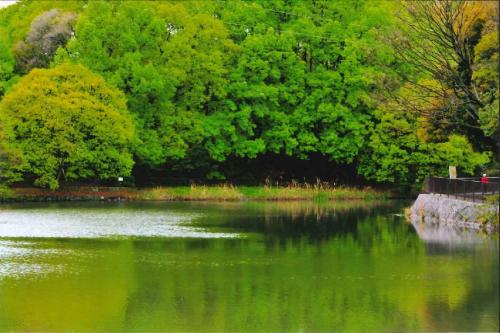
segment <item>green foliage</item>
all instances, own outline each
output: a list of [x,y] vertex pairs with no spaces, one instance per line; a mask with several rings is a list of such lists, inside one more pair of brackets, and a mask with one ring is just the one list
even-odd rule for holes
[[499,54],[498,31],[490,31],[483,35],[475,48],[475,59],[476,63],[473,75],[474,82],[478,86],[484,105],[479,111],[479,122],[483,131],[487,136],[498,138],[499,132],[499,78]]
[[459,135],[451,135],[445,142],[429,142],[422,131],[423,123],[409,112],[383,109],[375,112],[380,122],[372,129],[369,142],[366,147],[366,151],[360,157],[359,172],[367,178],[382,182],[394,183],[413,186],[416,182],[417,188],[426,175],[446,176],[448,172],[448,165],[456,165],[460,173],[464,175],[473,175],[477,168],[486,165],[489,161],[489,153],[483,153],[475,152],[466,137]]
[[0,101],[2,97],[10,87],[15,80],[14,68],[15,64],[15,60],[10,51],[0,39]]
[[[212,153],[217,159],[222,160],[231,153],[241,157],[255,158],[258,154],[268,151],[277,153],[283,151],[290,155],[296,150],[298,144],[294,134],[296,130],[291,123],[291,114],[304,96],[304,64],[299,61],[293,51],[294,40],[292,36],[277,36],[272,29],[262,35],[248,36],[242,43],[237,63],[231,74],[231,83],[228,88],[230,96],[227,101],[226,108],[214,114],[211,118],[214,122],[214,127],[221,128],[211,140],[215,141],[209,146]],[[217,120],[223,124],[216,124]],[[229,124],[224,125],[224,121]]]
[[[344,14],[348,23],[344,28],[334,16],[324,18],[319,27],[305,26],[301,16],[313,15],[316,8],[298,7],[301,12],[296,21],[269,19],[269,9],[265,5],[240,3],[219,8],[222,21],[203,13],[190,13],[185,5],[177,3],[146,4],[128,3],[122,4],[97,2],[90,4],[77,25],[76,36],[58,56],[58,61],[66,59],[82,63],[105,76],[109,81],[125,91],[129,97],[129,108],[137,117],[139,133],[144,144],[137,152],[140,161],[156,166],[168,160],[184,159],[193,166],[208,155],[213,162],[224,161],[229,155],[254,158],[266,152],[281,153],[307,158],[310,153],[319,152],[338,162],[352,162],[363,143],[370,109],[369,93],[377,76],[382,75],[376,63],[388,60],[390,52],[372,30],[386,20],[381,5],[374,8],[361,3],[356,9],[337,3],[328,9]],[[264,19],[270,26],[260,23],[251,30],[232,21],[236,17],[255,23],[255,16]],[[356,19],[358,11],[366,11],[370,18],[360,23]],[[239,48],[230,40],[224,22],[230,27]],[[278,33],[279,24],[286,24],[288,33]],[[313,38],[298,32],[311,27]]]
[[52,189],[59,187],[61,180],[91,179],[92,178],[103,179],[130,174],[133,161],[129,151],[134,133],[133,125],[128,115],[123,94],[116,89],[111,87],[101,78],[80,65],[63,64],[52,69],[44,70],[33,70],[16,84],[0,103],[0,123],[5,124],[1,132],[3,137],[2,143],[9,149],[21,153],[20,162],[16,165],[9,163],[9,168],[13,174],[21,173],[29,178],[33,177],[35,185],[46,186]]
[[7,190],[6,190],[5,186],[12,182],[22,180],[20,173],[16,170],[22,165],[23,161],[22,155],[19,150],[13,147],[8,145],[7,141],[9,126],[7,124],[8,119],[0,116],[0,183],[0,187],[5,194]]
[[91,2],[77,24],[76,37],[67,45],[67,51],[61,49],[56,61],[60,62],[66,59],[83,64],[102,75],[111,83],[125,92],[128,98],[128,107],[135,117],[139,136],[144,144],[137,147],[136,153],[141,162],[154,166],[165,162],[167,158],[176,159],[185,158],[189,147],[199,144],[203,137],[202,120],[204,115],[217,108],[217,100],[225,96],[227,64],[234,46],[227,36],[227,32],[223,24],[210,15],[202,14],[191,15],[182,3],[141,3],[131,2],[115,3]]
[[441,161],[441,174],[446,173],[448,165],[456,165],[462,173],[466,175],[473,175],[475,170],[479,167],[487,164],[490,159],[490,154],[486,152],[482,153],[474,152],[472,146],[466,137],[458,135],[451,135],[448,140],[449,141],[435,144],[435,153],[440,163]]
[[496,194],[486,196],[485,203],[479,206],[477,210],[478,210],[478,214],[477,218],[479,222],[483,224],[490,223],[498,227],[500,223],[500,217],[498,208],[500,201],[500,195]]
[[[428,30],[411,28],[446,25],[444,32],[461,22],[433,22],[430,9],[440,8],[442,3],[405,3],[378,1],[239,1],[21,1],[0,11],[0,100],[20,77],[36,67],[57,66],[68,63],[83,65],[123,93],[137,134],[137,140],[118,140],[117,151],[125,150],[126,170],[131,163],[128,151],[132,153],[140,171],[159,174],[203,175],[208,179],[230,179],[233,166],[271,156],[306,160],[320,157],[332,167],[347,165],[352,176],[358,174],[379,182],[414,184],[429,174],[444,174],[450,162],[459,166],[459,172],[470,174],[488,162],[488,153],[475,152],[468,142],[481,152],[491,149],[498,130],[498,32],[488,4],[451,4],[447,10],[462,12],[463,25],[455,27],[458,35],[440,39],[439,34],[424,39]],[[22,169],[47,152],[37,151],[31,157],[10,144],[3,163],[10,166],[8,179],[36,177],[38,183],[55,187],[63,169],[68,179],[109,177],[112,173],[86,173],[52,165],[49,169],[58,171],[48,179],[39,178],[47,172]],[[3,130],[11,139],[19,129],[15,124]],[[18,84],[14,95],[29,94],[28,88]],[[459,50],[451,50],[447,38],[459,44]],[[75,101],[75,107],[88,108],[86,102]],[[459,62],[461,54],[468,59],[466,65]],[[409,24],[403,27],[397,17],[403,18]],[[102,98],[90,91],[91,98]],[[475,122],[467,123],[471,113]]]
[[6,200],[12,198],[12,192],[9,188],[4,185],[0,184],[0,201],[2,200]]
[[[271,15],[277,12],[272,7],[283,3],[252,3],[234,2],[222,9],[222,18],[229,25],[236,40],[241,40],[238,59],[230,77],[229,96],[225,109],[215,115],[217,131],[211,146],[215,158],[221,160],[227,155],[253,158],[264,153],[282,153],[306,159],[313,153],[320,153],[339,163],[348,163],[354,160],[363,144],[372,107],[370,92],[376,88],[375,81],[384,76],[381,65],[391,59],[391,52],[375,32],[375,27],[391,23],[384,13],[384,4],[368,5],[361,1],[354,6],[339,2],[306,5],[302,3],[282,9],[295,15]],[[316,17],[316,23],[304,18]],[[317,16],[322,9],[325,15]],[[342,17],[341,25],[338,17]]]

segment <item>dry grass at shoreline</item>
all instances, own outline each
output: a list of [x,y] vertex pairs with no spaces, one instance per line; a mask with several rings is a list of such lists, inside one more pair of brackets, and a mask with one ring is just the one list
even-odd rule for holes
[[292,185],[283,187],[263,186],[235,186],[227,184],[213,186],[199,185],[194,185],[183,187],[158,187],[150,189],[143,189],[138,191],[136,200],[178,200],[201,201],[205,200],[224,201],[257,200],[277,201],[296,200],[328,200],[351,199],[368,199],[383,198],[387,196],[385,193],[368,188],[361,189],[345,187],[306,186]]
[[144,188],[110,187],[68,187],[55,191],[37,188],[13,188],[10,200],[21,201],[70,200],[125,200],[148,201],[231,201],[254,200],[280,201],[301,200],[336,200],[359,199],[382,199],[388,197],[388,193],[368,188],[358,188],[338,186],[329,186],[322,184],[296,184],[285,186],[236,186],[229,184],[214,185],[210,186],[202,185]]

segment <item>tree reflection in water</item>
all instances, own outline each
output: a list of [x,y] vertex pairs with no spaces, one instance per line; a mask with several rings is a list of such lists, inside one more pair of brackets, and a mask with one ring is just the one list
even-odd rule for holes
[[[0,330],[43,331],[281,331],[453,331],[498,331],[498,251],[490,250],[496,240],[486,239],[471,247],[466,237],[463,242],[452,233],[438,231],[439,237],[412,225],[394,214],[400,213],[406,204],[397,202],[375,203],[346,202],[329,204],[295,203],[228,203],[224,204],[190,203],[112,205],[96,208],[82,206],[78,213],[85,214],[97,209],[140,211],[168,211],[170,215],[179,212],[200,216],[186,225],[209,232],[238,233],[242,238],[179,238],[149,237],[54,239],[4,239],[2,245],[11,255],[0,257],[0,267],[10,267],[0,278]],[[439,252],[433,248],[436,239],[456,244]],[[39,268],[21,273],[16,268],[31,265]],[[51,208],[58,212],[65,209],[64,205]]]

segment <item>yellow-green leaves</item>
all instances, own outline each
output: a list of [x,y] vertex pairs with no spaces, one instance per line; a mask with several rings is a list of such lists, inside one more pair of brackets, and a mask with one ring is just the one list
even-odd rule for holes
[[5,137],[4,144],[10,148],[21,152],[23,161],[21,170],[29,180],[31,177],[36,185],[45,186],[54,189],[59,187],[61,181],[84,179],[107,179],[112,177],[129,175],[133,164],[130,148],[134,135],[134,126],[128,114],[123,93],[107,84],[104,80],[81,65],[63,64],[52,69],[43,70],[37,69],[32,71],[18,82],[0,103],[0,122],[6,125],[2,132]]

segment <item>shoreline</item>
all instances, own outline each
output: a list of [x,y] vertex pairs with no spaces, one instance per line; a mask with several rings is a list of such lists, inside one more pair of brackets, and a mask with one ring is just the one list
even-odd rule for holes
[[326,187],[311,186],[305,187],[295,186],[281,187],[259,186],[243,186],[221,185],[208,186],[202,185],[193,185],[191,186],[181,186],[145,188],[123,187],[84,186],[76,187],[66,187],[54,191],[42,188],[28,187],[14,187],[9,190],[10,196],[0,197],[0,202],[33,202],[56,201],[319,201],[342,200],[370,200],[389,199],[392,194],[388,191],[375,190],[369,187],[362,188],[340,187]]

